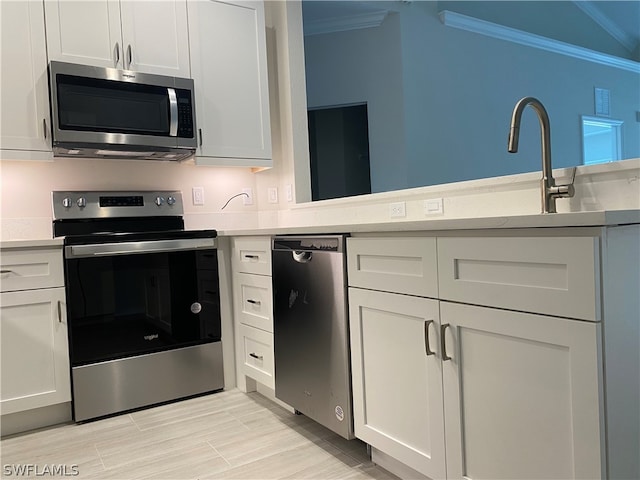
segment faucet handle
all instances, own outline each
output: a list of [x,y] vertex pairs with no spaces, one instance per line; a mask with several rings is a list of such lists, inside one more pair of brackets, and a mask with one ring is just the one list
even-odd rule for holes
[[549,188],[549,195],[556,198],[560,198],[573,197],[575,194],[575,188],[572,182],[571,184],[562,185],[554,186]]

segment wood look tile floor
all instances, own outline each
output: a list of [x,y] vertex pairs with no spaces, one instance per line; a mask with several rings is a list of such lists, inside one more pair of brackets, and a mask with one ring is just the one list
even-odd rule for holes
[[357,440],[347,441],[304,416],[294,415],[257,393],[246,394],[236,389],[77,425],[63,425],[5,438],[0,443],[2,478],[30,478],[7,473],[6,465],[36,465],[40,474],[32,474],[32,478],[53,478],[42,473],[46,466],[65,465],[68,472],[76,468],[78,475],[63,478],[98,479],[352,479],[398,480],[395,476],[370,462],[364,444]]

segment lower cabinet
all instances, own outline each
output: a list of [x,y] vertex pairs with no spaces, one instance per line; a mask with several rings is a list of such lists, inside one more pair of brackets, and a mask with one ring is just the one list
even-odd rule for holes
[[349,288],[355,431],[357,437],[430,478],[553,479],[602,478],[604,474],[602,412],[600,324],[453,303],[405,295],[354,288]]
[[69,369],[68,348],[64,287],[51,288],[0,293],[1,363],[1,392],[0,403],[3,416],[9,414],[71,401]]
[[[348,242],[350,330],[355,428],[355,436],[371,445],[381,464],[400,474],[411,475],[398,462],[431,479],[548,479],[607,478],[604,375],[603,326],[600,309],[600,231],[544,236],[532,231],[527,235],[438,237],[367,236],[351,237]],[[628,417],[633,421],[632,409],[625,405]],[[615,318],[608,318],[609,327],[615,326]],[[635,371],[623,363],[622,371]],[[416,288],[418,282],[428,287]]]
[[443,377],[447,467],[447,477],[451,479],[472,478],[545,479],[604,478],[604,433],[601,423],[603,416],[602,391],[601,324],[440,301],[440,311],[445,347],[441,350]]
[[429,299],[349,287],[351,351],[355,433],[357,437],[420,472],[434,479],[445,478],[445,449],[442,384],[442,364],[437,350],[440,326],[438,301]]

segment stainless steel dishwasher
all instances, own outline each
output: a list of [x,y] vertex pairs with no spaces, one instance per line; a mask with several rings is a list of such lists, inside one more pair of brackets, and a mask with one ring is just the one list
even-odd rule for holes
[[275,396],[310,418],[348,439],[354,438],[353,429],[348,317],[347,308],[345,235],[321,236],[286,236],[274,238],[272,253],[275,371]]

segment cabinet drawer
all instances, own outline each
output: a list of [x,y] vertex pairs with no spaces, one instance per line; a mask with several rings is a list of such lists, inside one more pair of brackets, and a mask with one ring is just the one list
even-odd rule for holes
[[3,292],[64,286],[62,248],[53,248],[47,249],[17,248],[15,249],[3,249],[0,256],[1,280],[1,287]]
[[250,273],[264,275],[271,275],[271,241],[270,237],[241,237],[239,238],[234,238],[233,258],[234,264],[234,270],[237,272]]
[[441,299],[565,317],[596,321],[601,319],[600,304],[600,294],[599,239],[594,237],[513,237],[481,238],[471,237],[467,238],[438,238],[439,293]]
[[234,294],[236,301],[237,320],[241,323],[273,333],[272,308],[272,290],[271,277],[239,273],[237,273],[234,287],[236,290]]
[[367,238],[352,237],[347,239],[348,273],[349,286],[414,295],[432,297],[438,297],[436,241],[434,237],[393,237]]
[[241,337],[241,342],[243,359],[242,372],[247,376],[252,378],[270,388],[275,388],[274,375],[274,363],[273,334],[245,325],[241,324],[239,330]]

